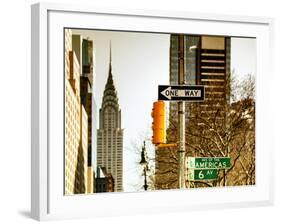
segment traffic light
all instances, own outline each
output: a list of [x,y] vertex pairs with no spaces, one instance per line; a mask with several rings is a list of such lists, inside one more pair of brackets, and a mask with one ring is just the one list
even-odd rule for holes
[[153,103],[153,109],[151,115],[153,119],[152,127],[153,133],[152,140],[153,144],[162,144],[166,143],[166,124],[165,119],[166,121],[165,110],[165,105],[164,101],[158,101]]

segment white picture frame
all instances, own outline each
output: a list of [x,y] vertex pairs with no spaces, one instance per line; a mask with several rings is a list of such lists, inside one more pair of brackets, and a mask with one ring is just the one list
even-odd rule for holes
[[[178,12],[134,10],[130,11],[119,9],[98,9],[94,7],[84,6],[43,3],[32,5],[32,116],[32,141],[31,154],[32,162],[31,175],[32,179],[31,188],[31,214],[34,219],[42,220],[123,215],[129,214],[180,211],[199,209],[242,207],[272,205],[273,201],[273,144],[270,138],[271,133],[270,120],[270,105],[271,84],[272,68],[271,64],[273,45],[273,27],[274,21],[270,18]],[[257,65],[256,146],[256,174],[256,186],[250,186],[181,190],[158,191],[152,192],[101,194],[93,196],[85,195],[65,197],[63,193],[63,159],[62,134],[63,118],[62,114],[63,106],[62,102],[63,98],[63,31],[64,27],[95,29],[177,33],[185,33],[239,36],[251,36],[257,38]]]

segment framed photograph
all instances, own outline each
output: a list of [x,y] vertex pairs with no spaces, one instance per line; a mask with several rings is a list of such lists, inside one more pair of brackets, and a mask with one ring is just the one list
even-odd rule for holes
[[32,217],[39,220],[105,216],[232,207],[271,205],[273,201],[273,151],[270,122],[271,116],[270,103],[272,78],[273,20],[269,18],[179,12],[99,9],[91,7],[39,3],[32,6],[32,188],[31,209]]

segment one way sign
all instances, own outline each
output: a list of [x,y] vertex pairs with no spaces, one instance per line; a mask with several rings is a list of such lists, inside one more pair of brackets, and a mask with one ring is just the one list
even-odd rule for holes
[[158,88],[158,100],[175,101],[189,101],[193,102],[204,101],[205,95],[205,90],[204,86],[196,85],[159,85]]

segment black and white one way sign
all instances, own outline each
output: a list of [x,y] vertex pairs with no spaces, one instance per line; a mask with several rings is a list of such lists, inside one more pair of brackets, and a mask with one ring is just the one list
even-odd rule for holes
[[204,101],[205,94],[205,90],[204,86],[196,85],[159,85],[158,88],[158,100],[175,101],[189,101],[193,102]]

